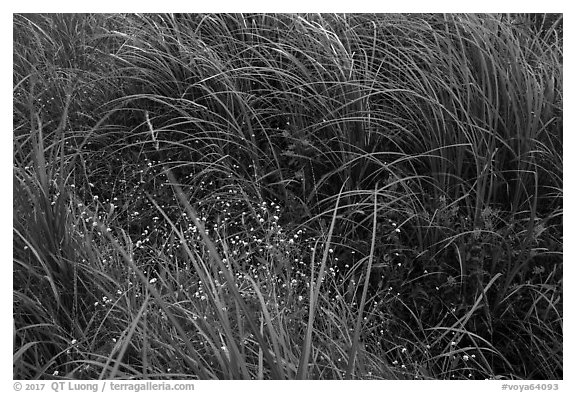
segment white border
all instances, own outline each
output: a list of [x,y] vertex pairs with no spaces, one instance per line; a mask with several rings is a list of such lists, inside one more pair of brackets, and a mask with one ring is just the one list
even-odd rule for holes
[[[316,0],[264,1],[194,1],[144,2],[99,0],[91,3],[44,1],[11,2],[4,5],[10,11],[1,14],[1,34],[2,52],[5,56],[2,89],[4,95],[1,139],[0,169],[5,191],[0,194],[3,216],[1,234],[3,255],[2,262],[2,276],[8,281],[1,289],[2,323],[0,324],[3,350],[0,360],[0,385],[4,391],[13,391],[12,378],[12,320],[11,316],[12,298],[11,250],[12,246],[12,193],[7,192],[8,188],[12,189],[12,142],[11,138],[12,120],[12,89],[8,77],[11,73],[12,33],[12,13],[19,12],[247,12],[466,12],[564,12],[565,67],[564,78],[565,108],[576,108],[573,97],[574,79],[574,50],[573,14],[565,1],[541,1],[506,2],[495,0],[488,0],[468,2],[443,1],[405,1],[395,2],[377,1],[373,2]],[[503,382],[492,381],[480,382],[415,381],[363,382],[243,382],[198,382],[196,391],[202,391],[201,387],[219,390],[245,388],[268,393],[271,388],[301,389],[306,391],[329,388],[331,392],[344,391],[361,388],[378,390],[383,388],[390,389],[423,388],[431,392],[457,391],[462,392],[479,392],[500,391]],[[569,224],[566,229],[564,276],[571,284],[575,271],[573,265],[575,240],[571,226],[576,220],[574,197],[575,156],[571,154],[575,145],[574,109],[564,112],[565,145],[565,192],[567,199],[564,222]],[[574,346],[573,333],[575,327],[572,308],[574,296],[573,284],[565,285],[565,320],[564,363],[564,381],[560,381],[560,390],[567,391],[568,386],[576,387],[574,363],[571,350]]]

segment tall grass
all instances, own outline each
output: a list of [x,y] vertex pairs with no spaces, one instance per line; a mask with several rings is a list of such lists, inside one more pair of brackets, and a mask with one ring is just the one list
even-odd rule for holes
[[562,378],[562,20],[527,15],[209,14],[117,15],[14,15],[14,249],[15,377],[22,378],[230,378],[234,379],[339,378]]

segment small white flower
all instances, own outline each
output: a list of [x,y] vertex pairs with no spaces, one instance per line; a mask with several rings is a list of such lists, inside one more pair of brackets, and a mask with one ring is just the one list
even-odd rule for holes
[[228,360],[230,360],[230,356],[228,348],[224,345],[220,347],[222,348],[221,349],[224,353]]
[[151,284],[155,283],[156,281],[157,283],[157,278],[153,278],[148,282]]

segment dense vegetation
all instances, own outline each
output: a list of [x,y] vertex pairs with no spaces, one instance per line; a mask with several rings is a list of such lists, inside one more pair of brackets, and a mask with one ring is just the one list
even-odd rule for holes
[[86,15],[14,15],[13,149],[14,378],[166,378],[475,379],[498,378],[562,379],[562,15],[396,15],[276,15],[266,14]]

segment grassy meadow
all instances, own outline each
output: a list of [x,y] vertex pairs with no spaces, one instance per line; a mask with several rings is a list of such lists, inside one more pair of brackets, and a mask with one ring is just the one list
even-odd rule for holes
[[14,14],[13,23],[13,377],[21,379],[563,379],[563,72],[562,14]]

